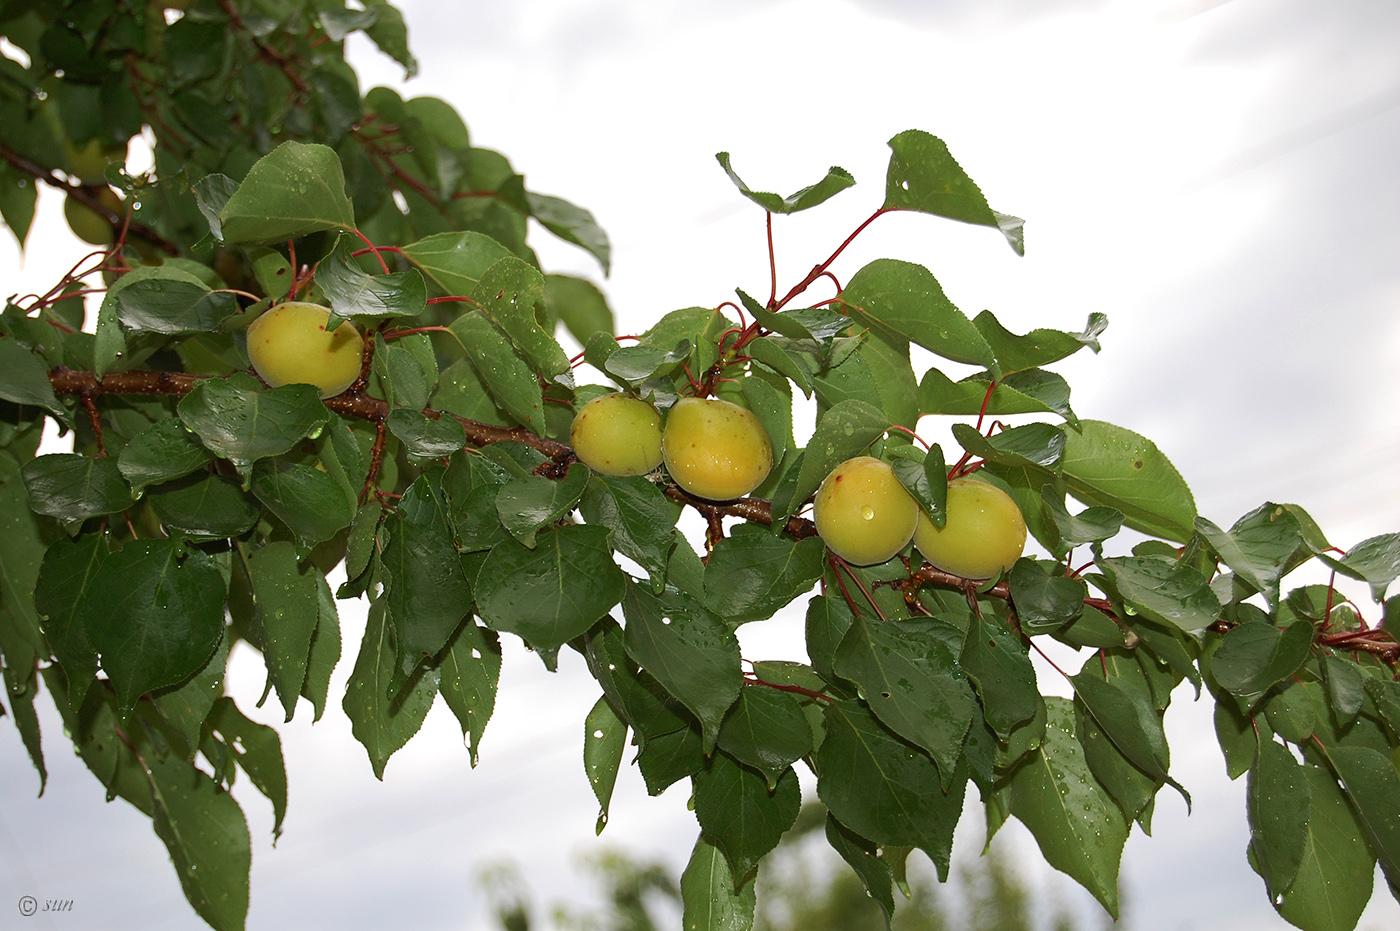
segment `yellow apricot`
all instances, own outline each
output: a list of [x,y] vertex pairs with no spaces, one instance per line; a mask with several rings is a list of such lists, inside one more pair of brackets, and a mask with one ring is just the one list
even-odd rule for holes
[[749,493],[765,479],[773,466],[772,448],[768,437],[758,418],[750,411],[733,403],[716,399],[683,398],[670,408],[662,438],[663,457],[670,476],[684,490],[700,498],[719,501],[734,499]]
[[247,348],[250,361],[260,377],[272,387],[296,383],[310,384],[318,388],[323,399],[344,392],[360,375],[363,344],[361,336],[352,324],[345,322],[331,334],[324,330],[330,314],[324,306],[303,302],[289,302],[275,306],[258,317],[247,329]]
[[873,457],[861,456],[843,462],[829,473],[816,494],[813,515],[818,533],[830,551],[852,565],[866,566],[885,562],[903,549],[913,536],[920,509],[886,463]]
[[620,393],[611,393],[596,398],[583,405],[572,422],[571,443],[578,458],[593,471],[612,476],[635,476],[647,474],[659,466],[662,460],[662,436],[660,416],[652,405],[640,399]]
[[915,545],[926,560],[936,567],[965,578],[986,579],[1013,565],[1023,552],[1027,535],[1027,531],[1023,516],[1015,502],[1000,488],[970,477],[963,477],[949,481],[946,507],[947,521],[943,528],[937,528],[927,516],[920,512],[914,536]]

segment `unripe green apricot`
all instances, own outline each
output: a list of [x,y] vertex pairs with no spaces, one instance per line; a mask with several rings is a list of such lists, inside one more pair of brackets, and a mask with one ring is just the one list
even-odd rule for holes
[[653,406],[643,400],[620,393],[610,393],[585,403],[573,420],[571,431],[571,443],[578,458],[593,471],[612,476],[635,476],[647,474],[658,467],[662,461],[662,441],[661,418]]
[[819,534],[829,550],[848,563],[861,566],[883,563],[904,548],[913,536],[920,511],[918,505],[899,481],[888,464],[874,457],[862,456],[845,461],[830,472],[820,487],[814,500],[813,517]]
[[[104,246],[114,242],[114,228],[107,218],[71,196],[66,196],[63,209],[65,219],[75,236],[88,244]],[[121,215],[126,207],[120,197],[110,188],[101,188],[96,195],[99,201],[113,213]]]
[[985,580],[1010,567],[1022,556],[1028,532],[1022,513],[1010,496],[997,487],[969,476],[949,481],[946,506],[947,520],[944,528],[939,528],[921,511],[914,537],[915,545],[924,558],[935,567],[965,578]]
[[769,437],[758,419],[751,411],[732,403],[716,399],[683,398],[669,410],[662,439],[663,457],[671,477],[684,490],[700,498],[718,501],[734,499],[748,494],[766,478],[774,463]]
[[86,185],[94,185],[105,184],[105,174],[108,164],[114,162],[125,165],[128,147],[124,144],[112,146],[103,145],[96,139],[91,139],[81,148],[76,147],[69,141],[65,140],[64,147],[69,176]]
[[260,377],[272,387],[296,383],[310,384],[318,388],[323,399],[343,393],[358,377],[361,367],[363,340],[353,325],[346,321],[332,333],[325,332],[330,311],[319,305],[303,302],[287,302],[272,308],[257,318],[247,329],[247,348],[250,361]]

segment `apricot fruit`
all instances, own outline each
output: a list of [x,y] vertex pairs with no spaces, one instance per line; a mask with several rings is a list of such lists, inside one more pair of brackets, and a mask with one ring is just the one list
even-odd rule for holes
[[830,551],[847,562],[859,566],[873,565],[885,562],[903,549],[913,536],[920,510],[916,502],[899,481],[888,464],[874,457],[862,456],[842,462],[826,476],[815,497],[813,515],[818,533]]
[[260,316],[247,328],[247,349],[250,361],[260,377],[273,388],[295,383],[309,384],[318,388],[323,399],[343,393],[358,377],[361,367],[363,339],[351,323],[345,322],[332,333],[325,332],[330,311],[319,305],[303,302],[288,302],[275,306]]
[[920,512],[914,535],[915,546],[927,561],[937,568],[965,578],[987,579],[1011,567],[1022,554],[1028,533],[1023,516],[1013,499],[999,488],[971,477],[949,480],[946,507],[947,521],[943,528],[936,527],[926,514]]
[[653,406],[645,401],[622,393],[611,393],[596,398],[583,405],[574,418],[571,429],[571,443],[578,458],[593,471],[609,476],[635,476],[647,474],[658,467],[662,461],[662,441],[661,418]]
[[731,500],[748,494],[766,478],[774,463],[770,440],[758,418],[750,411],[726,400],[692,398],[680,399],[669,411],[662,437],[663,458],[670,476],[682,489],[700,498],[717,501]]

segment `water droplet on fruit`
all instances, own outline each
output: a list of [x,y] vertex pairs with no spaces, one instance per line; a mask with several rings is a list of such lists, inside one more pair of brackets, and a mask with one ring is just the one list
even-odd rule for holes
[[870,505],[868,504],[863,506],[861,512],[863,519],[868,521],[874,519],[875,515],[875,509]]

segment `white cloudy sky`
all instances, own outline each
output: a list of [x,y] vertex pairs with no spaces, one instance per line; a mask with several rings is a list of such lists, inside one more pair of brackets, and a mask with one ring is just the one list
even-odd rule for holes
[[[1009,327],[1079,327],[1094,310],[1110,315],[1103,353],[1063,363],[1080,415],[1109,420],[1151,435],[1191,481],[1203,514],[1225,524],[1266,499],[1303,503],[1341,547],[1399,527],[1400,289],[1400,7],[1369,0],[1172,0],[967,3],[872,0],[641,2],[402,0],[422,72],[406,93],[444,96],[464,113],[476,143],[505,151],[533,188],[589,206],[612,235],[616,264],[607,288],[626,330],[642,328],[667,309],[728,300],[735,285],[760,292],[768,280],[760,214],[739,197],[712,158],[724,148],[751,185],[787,194],[839,163],[860,182],[823,209],[777,222],[779,276],[793,282],[879,203],[890,135],[914,126],[942,136],[997,209],[1027,218],[1027,257],[1018,260],[995,232],[914,216],[886,216],[848,252],[843,278],[872,258],[887,255],[927,264],[965,311],[994,310]],[[581,717],[597,695],[577,657],[564,656],[557,676],[513,646],[479,769],[470,770],[450,715],[439,707],[378,784],[337,707],[314,729],[303,718],[283,729],[292,795],[284,838],[272,849],[266,803],[240,791],[255,840],[250,928],[486,928],[475,876],[483,865],[511,857],[546,898],[586,895],[572,861],[593,849],[594,804],[580,768]],[[123,803],[104,805],[99,785],[67,751],[54,715],[45,716],[51,784],[44,799],[12,728],[0,727],[0,911],[21,894],[76,900],[76,912],[46,927],[181,928],[197,926],[148,821]],[[1195,815],[1164,795],[1153,839],[1134,834],[1124,855],[1123,884],[1132,927],[1154,931],[1283,929],[1244,858],[1243,784],[1226,781],[1206,710],[1183,692],[1168,716],[1175,774],[1195,796]],[[634,769],[623,775],[604,839],[682,865],[696,831],[681,787],[649,800]],[[27,257],[3,243],[7,294],[53,280],[71,251],[54,198],[45,198]],[[1030,837],[1013,824],[1001,835],[1040,894],[1095,914],[1080,891],[1040,866]],[[800,652],[800,624],[783,618],[744,630],[746,656]],[[597,275],[586,255],[539,239],[550,269]],[[229,687],[247,708],[261,689],[258,661],[242,656]],[[1400,927],[1400,909],[1381,886],[1361,927]],[[356,46],[364,83],[401,83],[396,68]],[[976,856],[982,829],[974,812],[959,833],[960,856]],[[361,613],[344,610],[348,652],[364,627]]]

